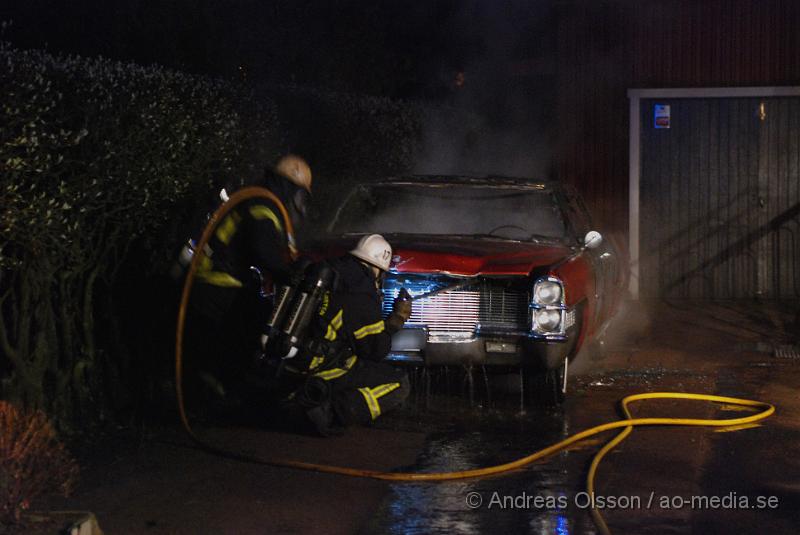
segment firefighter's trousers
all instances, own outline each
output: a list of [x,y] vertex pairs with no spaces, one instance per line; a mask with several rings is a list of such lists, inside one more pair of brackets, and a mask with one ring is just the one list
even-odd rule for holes
[[383,414],[401,406],[409,395],[410,385],[406,371],[384,362],[376,362],[359,359],[348,368],[346,362],[341,369],[346,372],[340,375],[323,373],[316,376],[324,378],[331,388],[331,403],[337,418],[345,425],[370,423]]

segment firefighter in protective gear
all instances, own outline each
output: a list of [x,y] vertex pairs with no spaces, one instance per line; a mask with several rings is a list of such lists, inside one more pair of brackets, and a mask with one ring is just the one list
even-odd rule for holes
[[[253,266],[263,277],[283,278],[287,276],[291,259],[296,253],[294,238],[287,230],[288,222],[283,220],[282,210],[275,202],[262,198],[255,198],[241,203],[220,222],[205,252],[197,273],[198,282],[222,288],[243,288]],[[294,226],[298,226],[304,217],[311,189],[311,171],[305,161],[294,155],[282,157],[273,170],[267,170],[260,185],[273,193],[289,215]]]
[[[198,368],[207,371],[199,376],[220,397],[225,397],[225,382],[236,382],[244,375],[259,344],[260,330],[268,311],[268,305],[262,296],[262,290],[275,282],[288,278],[292,259],[296,253],[293,235],[288,232],[288,224],[278,203],[285,209],[294,227],[299,226],[304,218],[311,191],[312,175],[308,164],[298,156],[288,155],[281,158],[274,167],[266,170],[262,179],[249,184],[264,187],[275,195],[277,202],[262,198],[253,198],[240,203],[219,222],[205,250],[195,252],[202,255],[190,301],[188,328],[193,331],[186,339],[195,342],[189,351]],[[220,196],[224,203],[229,192],[224,190]]]
[[391,348],[391,336],[402,327],[411,314],[410,300],[396,300],[393,312],[385,321],[382,316],[380,282],[391,261],[392,249],[381,235],[370,235],[362,238],[356,247],[343,257],[328,262],[338,275],[335,290],[326,294],[319,311],[319,321],[314,324],[312,336],[320,337],[334,345],[340,344],[337,354],[313,354],[301,370],[292,370],[292,364],[287,364],[287,370],[302,374],[305,378],[293,397],[303,408],[306,416],[321,435],[328,435],[352,424],[368,424],[383,414],[402,405],[409,393],[409,382],[406,372],[383,361]]

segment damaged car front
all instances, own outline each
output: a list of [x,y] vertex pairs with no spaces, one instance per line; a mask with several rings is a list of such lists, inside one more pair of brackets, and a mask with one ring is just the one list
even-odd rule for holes
[[365,234],[382,233],[394,248],[393,264],[383,284],[385,314],[389,313],[394,299],[404,287],[414,299],[412,317],[394,337],[390,360],[428,366],[454,364],[520,368],[557,402],[565,390],[567,365],[588,335],[596,332],[612,312],[622,281],[615,249],[592,228],[585,210],[576,195],[558,183],[486,178],[416,176],[357,186],[345,199],[328,230],[344,248]]

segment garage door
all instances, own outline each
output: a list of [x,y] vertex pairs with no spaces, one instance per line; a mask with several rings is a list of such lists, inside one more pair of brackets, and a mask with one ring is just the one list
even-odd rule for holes
[[641,99],[640,251],[640,291],[643,296],[698,299],[759,298],[798,298],[800,290],[800,98],[675,98],[677,99]]

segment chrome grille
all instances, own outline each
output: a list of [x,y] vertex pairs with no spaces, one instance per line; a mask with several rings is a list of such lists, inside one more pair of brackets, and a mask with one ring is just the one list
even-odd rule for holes
[[[432,337],[444,335],[470,336],[478,330],[496,329],[509,330],[522,330],[528,328],[528,297],[526,292],[508,288],[504,282],[477,279],[473,285],[450,291],[445,291],[430,297],[414,301],[412,316],[406,325],[413,326],[425,326]],[[387,316],[391,311],[394,298],[398,295],[401,287],[407,288],[412,297],[440,289],[459,282],[459,279],[401,275],[390,275],[384,285],[383,313]]]
[[528,297],[526,292],[516,291],[511,291],[499,286],[484,282],[481,286],[481,304],[480,325],[482,329],[492,328],[497,329],[528,329]]
[[418,325],[427,326],[431,335],[448,334],[470,334],[475,331],[479,320],[481,299],[480,293],[476,291],[458,291],[444,292],[435,296],[415,301],[413,307],[411,317],[407,325]]

